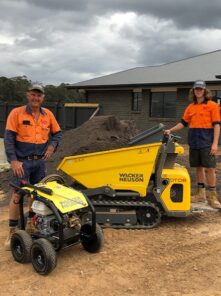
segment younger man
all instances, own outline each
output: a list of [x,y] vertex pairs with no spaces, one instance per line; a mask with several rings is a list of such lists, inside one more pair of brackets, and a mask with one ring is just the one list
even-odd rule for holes
[[[216,161],[215,156],[218,150],[218,143],[220,132],[220,108],[215,102],[211,101],[211,96],[210,91],[206,89],[206,85],[204,81],[199,80],[194,83],[193,87],[190,91],[190,97],[193,102],[186,109],[180,123],[164,132],[168,134],[179,130],[189,125],[188,142],[190,148],[189,155],[190,166],[196,168],[196,174],[198,186],[198,193],[193,197],[192,202],[205,202],[207,200],[210,206],[216,209],[220,209],[221,205],[217,197],[216,188],[216,174],[215,170],[216,166]],[[205,190],[206,176],[207,177],[208,190],[208,197]]]

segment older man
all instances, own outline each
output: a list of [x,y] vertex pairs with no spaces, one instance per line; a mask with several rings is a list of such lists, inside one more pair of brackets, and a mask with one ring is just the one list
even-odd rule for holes
[[[55,150],[61,140],[61,130],[53,114],[50,110],[41,107],[45,97],[44,88],[40,85],[32,85],[28,90],[26,94],[27,101],[27,105],[16,108],[13,109],[9,115],[7,121],[4,139],[7,158],[10,163],[13,174],[12,181],[15,185],[19,186],[23,180],[31,183],[32,184],[38,183],[45,175],[45,161],[49,159]],[[10,251],[10,240],[12,235],[16,230],[18,224],[19,214],[19,208],[18,203],[19,197],[15,190],[13,190],[11,200],[9,207],[9,234],[5,243],[5,249]],[[27,224],[27,228],[32,228],[32,218],[34,214],[30,208],[29,213],[29,218]]]

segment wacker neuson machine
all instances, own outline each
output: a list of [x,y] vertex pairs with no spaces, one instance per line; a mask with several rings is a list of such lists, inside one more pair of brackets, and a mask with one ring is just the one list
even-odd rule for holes
[[[177,143],[178,136],[172,135],[163,135],[163,131],[164,125],[161,124],[134,137],[126,148],[67,157],[64,158],[57,169],[63,171],[73,179],[73,187],[80,190],[86,194],[91,200],[96,210],[97,222],[104,227],[125,228],[151,228],[156,226],[160,223],[162,215],[178,217],[182,217],[187,216],[190,212],[190,178],[186,168],[176,163],[177,155],[183,154],[184,148]],[[85,216],[86,221],[91,221],[91,214]]]

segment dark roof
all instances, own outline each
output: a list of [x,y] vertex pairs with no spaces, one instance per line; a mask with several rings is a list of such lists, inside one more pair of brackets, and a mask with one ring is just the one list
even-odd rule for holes
[[188,84],[194,81],[199,79],[204,80],[207,82],[219,82],[221,81],[214,76],[221,75],[221,50],[215,51],[188,58],[184,59],[161,65],[155,66],[140,67],[129,69],[125,71],[119,72],[104,76],[73,84],[66,85],[69,88],[85,88],[110,87],[129,86],[153,85],[184,84]]

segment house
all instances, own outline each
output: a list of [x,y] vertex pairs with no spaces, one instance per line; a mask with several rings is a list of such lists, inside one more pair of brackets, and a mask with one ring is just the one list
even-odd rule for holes
[[[139,67],[73,84],[67,85],[67,88],[84,91],[85,95],[85,101],[88,103],[98,103],[102,106],[104,115],[114,114],[120,119],[131,119],[135,121],[140,130],[145,130],[159,123],[163,123],[168,127],[173,125],[179,121],[185,108],[190,102],[188,98],[189,89],[192,87],[194,81],[200,79],[206,81],[208,88],[213,92],[213,99],[220,104],[221,98],[221,50],[215,51],[157,66]],[[183,136],[187,133],[183,131]]]

